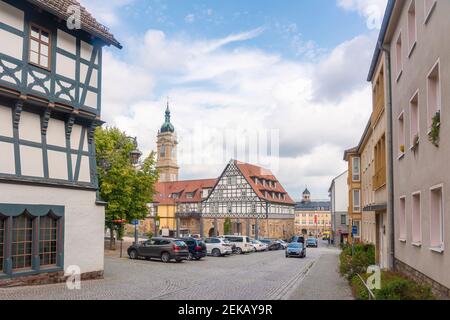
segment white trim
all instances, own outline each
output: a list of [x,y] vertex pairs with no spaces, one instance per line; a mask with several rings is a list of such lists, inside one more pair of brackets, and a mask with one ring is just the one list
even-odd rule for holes
[[413,224],[414,220],[413,211],[414,197],[419,196],[420,201],[419,206],[419,229],[420,241],[412,241],[412,246],[413,245],[418,247],[418,244],[422,245],[422,239],[423,241],[422,232],[422,219],[423,209],[422,211],[423,205],[422,197],[422,193],[419,189],[419,191],[413,192],[411,195],[411,230],[412,240],[414,239]]
[[[409,5],[408,8],[407,30],[408,46],[408,58],[410,58],[416,46],[417,42],[417,9],[416,0],[411,0]],[[410,36],[409,19],[409,15],[411,8],[414,3],[414,11],[415,17],[414,21],[415,25],[415,34],[414,43],[410,46],[411,41]]]
[[441,69],[440,71],[441,66],[440,61],[440,56],[430,69],[426,77],[426,91],[427,117],[427,121],[428,135],[431,131],[431,129],[430,125],[431,121],[429,111],[429,87],[428,83],[430,76],[434,69],[438,66],[439,83],[438,90],[438,98],[437,96],[439,110],[441,113],[441,120],[442,118],[442,96],[441,73]]
[[429,213],[430,225],[429,223],[430,231],[430,238],[432,233],[431,213],[432,215],[431,204],[432,206],[431,196],[432,192],[436,190],[441,189],[441,204],[442,208],[441,209],[442,211],[439,218],[440,220],[440,238],[441,243],[440,247],[430,247],[431,250],[436,251],[437,248],[441,248],[440,249],[442,253],[444,250],[444,246],[445,236],[444,234],[445,230],[444,225],[445,211],[444,190],[444,184],[442,183],[430,187],[429,192],[429,199],[430,197],[429,206]]
[[412,128],[412,106],[412,102],[417,96],[417,104],[416,102],[417,108],[417,134],[419,138],[419,143],[420,141],[420,136],[421,138],[420,131],[420,109],[419,100],[420,96],[419,94],[419,90],[418,88],[412,96],[409,102],[409,118],[410,126],[409,130],[410,142],[410,150],[414,147],[413,142],[413,137],[411,128]]
[[[400,149],[401,146],[400,141],[397,141],[398,145],[398,159],[400,159],[404,157],[406,152],[406,147],[405,122],[405,112],[406,111],[402,110],[399,115],[397,119],[398,122],[397,123],[399,131],[400,131],[399,125],[400,119],[403,123],[403,143],[404,149],[403,153]],[[400,136],[400,132],[398,132],[398,139]]]
[[425,19],[424,22],[425,26],[427,24],[430,18],[432,13],[433,13],[435,8],[437,4],[437,1],[435,0],[431,7],[429,11],[427,12],[426,4],[426,0],[423,0],[424,6]]
[[[397,83],[399,81],[401,76],[403,72],[403,64],[404,66],[403,59],[403,55],[402,57],[403,51],[403,42],[402,31],[401,29],[395,42],[395,52],[396,70],[397,74],[396,81]],[[398,45],[400,39],[401,48],[400,53],[401,67],[399,70],[398,61]]]

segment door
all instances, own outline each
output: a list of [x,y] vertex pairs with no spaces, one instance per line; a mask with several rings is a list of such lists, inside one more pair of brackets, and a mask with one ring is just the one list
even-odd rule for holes
[[152,239],[151,239],[147,241],[140,247],[139,252],[140,250],[139,254],[146,257],[151,257],[152,255],[152,249],[155,241]]

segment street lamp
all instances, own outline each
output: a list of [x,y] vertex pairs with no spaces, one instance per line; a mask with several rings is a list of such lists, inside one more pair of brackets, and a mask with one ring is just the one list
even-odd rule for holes
[[137,139],[135,136],[134,138],[128,137],[134,140],[134,148],[130,153],[130,158],[131,162],[135,167],[139,162],[140,157],[141,159],[142,153],[139,149],[138,151]]

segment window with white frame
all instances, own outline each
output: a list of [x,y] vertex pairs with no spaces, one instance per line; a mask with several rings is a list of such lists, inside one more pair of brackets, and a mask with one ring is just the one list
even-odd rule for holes
[[398,118],[398,149],[399,147],[398,153],[399,157],[400,157],[405,154],[405,133],[404,116],[404,112],[402,112]]
[[411,213],[412,219],[412,243],[417,244],[421,243],[422,239],[421,234],[421,196],[420,192],[419,192],[412,195],[412,209]]
[[397,79],[399,78],[402,72],[403,68],[403,64],[402,47],[402,34],[400,33],[397,39],[396,46],[396,53],[395,51],[396,57],[396,67]]
[[360,189],[353,189],[353,211],[356,212],[360,212],[361,210],[361,193]]
[[419,115],[419,107],[418,103],[419,99],[419,95],[417,91],[410,101],[410,141],[411,147],[415,146],[416,142],[417,144],[419,140],[419,130],[420,126]]
[[359,157],[353,157],[352,160],[352,180],[355,182],[360,181],[360,165],[361,161]]
[[441,87],[440,80],[440,65],[439,60],[433,67],[427,77],[427,101],[428,123],[428,127],[431,128],[433,120],[438,113],[440,113],[441,107],[441,94],[440,89],[441,91],[440,85]]
[[398,217],[399,231],[399,237],[401,241],[406,239],[407,235],[406,228],[406,197],[401,197],[399,203],[399,213]]
[[436,0],[424,0],[425,12],[425,23],[427,23],[428,22],[432,12],[433,12],[436,5]]
[[416,16],[416,0],[412,0],[408,11],[408,37],[409,53],[411,54],[412,51],[416,43],[417,39],[417,35]]
[[444,230],[443,222],[444,218],[443,195],[443,190],[442,186],[438,186],[430,189],[430,244],[432,248],[441,249],[443,248]]

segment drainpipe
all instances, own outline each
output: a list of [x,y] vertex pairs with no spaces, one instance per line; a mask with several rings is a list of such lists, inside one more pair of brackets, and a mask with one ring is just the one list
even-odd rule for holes
[[394,184],[393,161],[393,125],[392,114],[393,116],[392,107],[392,92],[391,69],[391,64],[390,49],[381,43],[378,43],[379,48],[386,54],[386,69],[387,73],[386,77],[388,82],[387,85],[387,102],[386,107],[387,127],[386,131],[388,168],[387,173],[387,209],[389,225],[389,259],[388,264],[389,270],[394,270],[395,266],[395,234],[394,201]]

